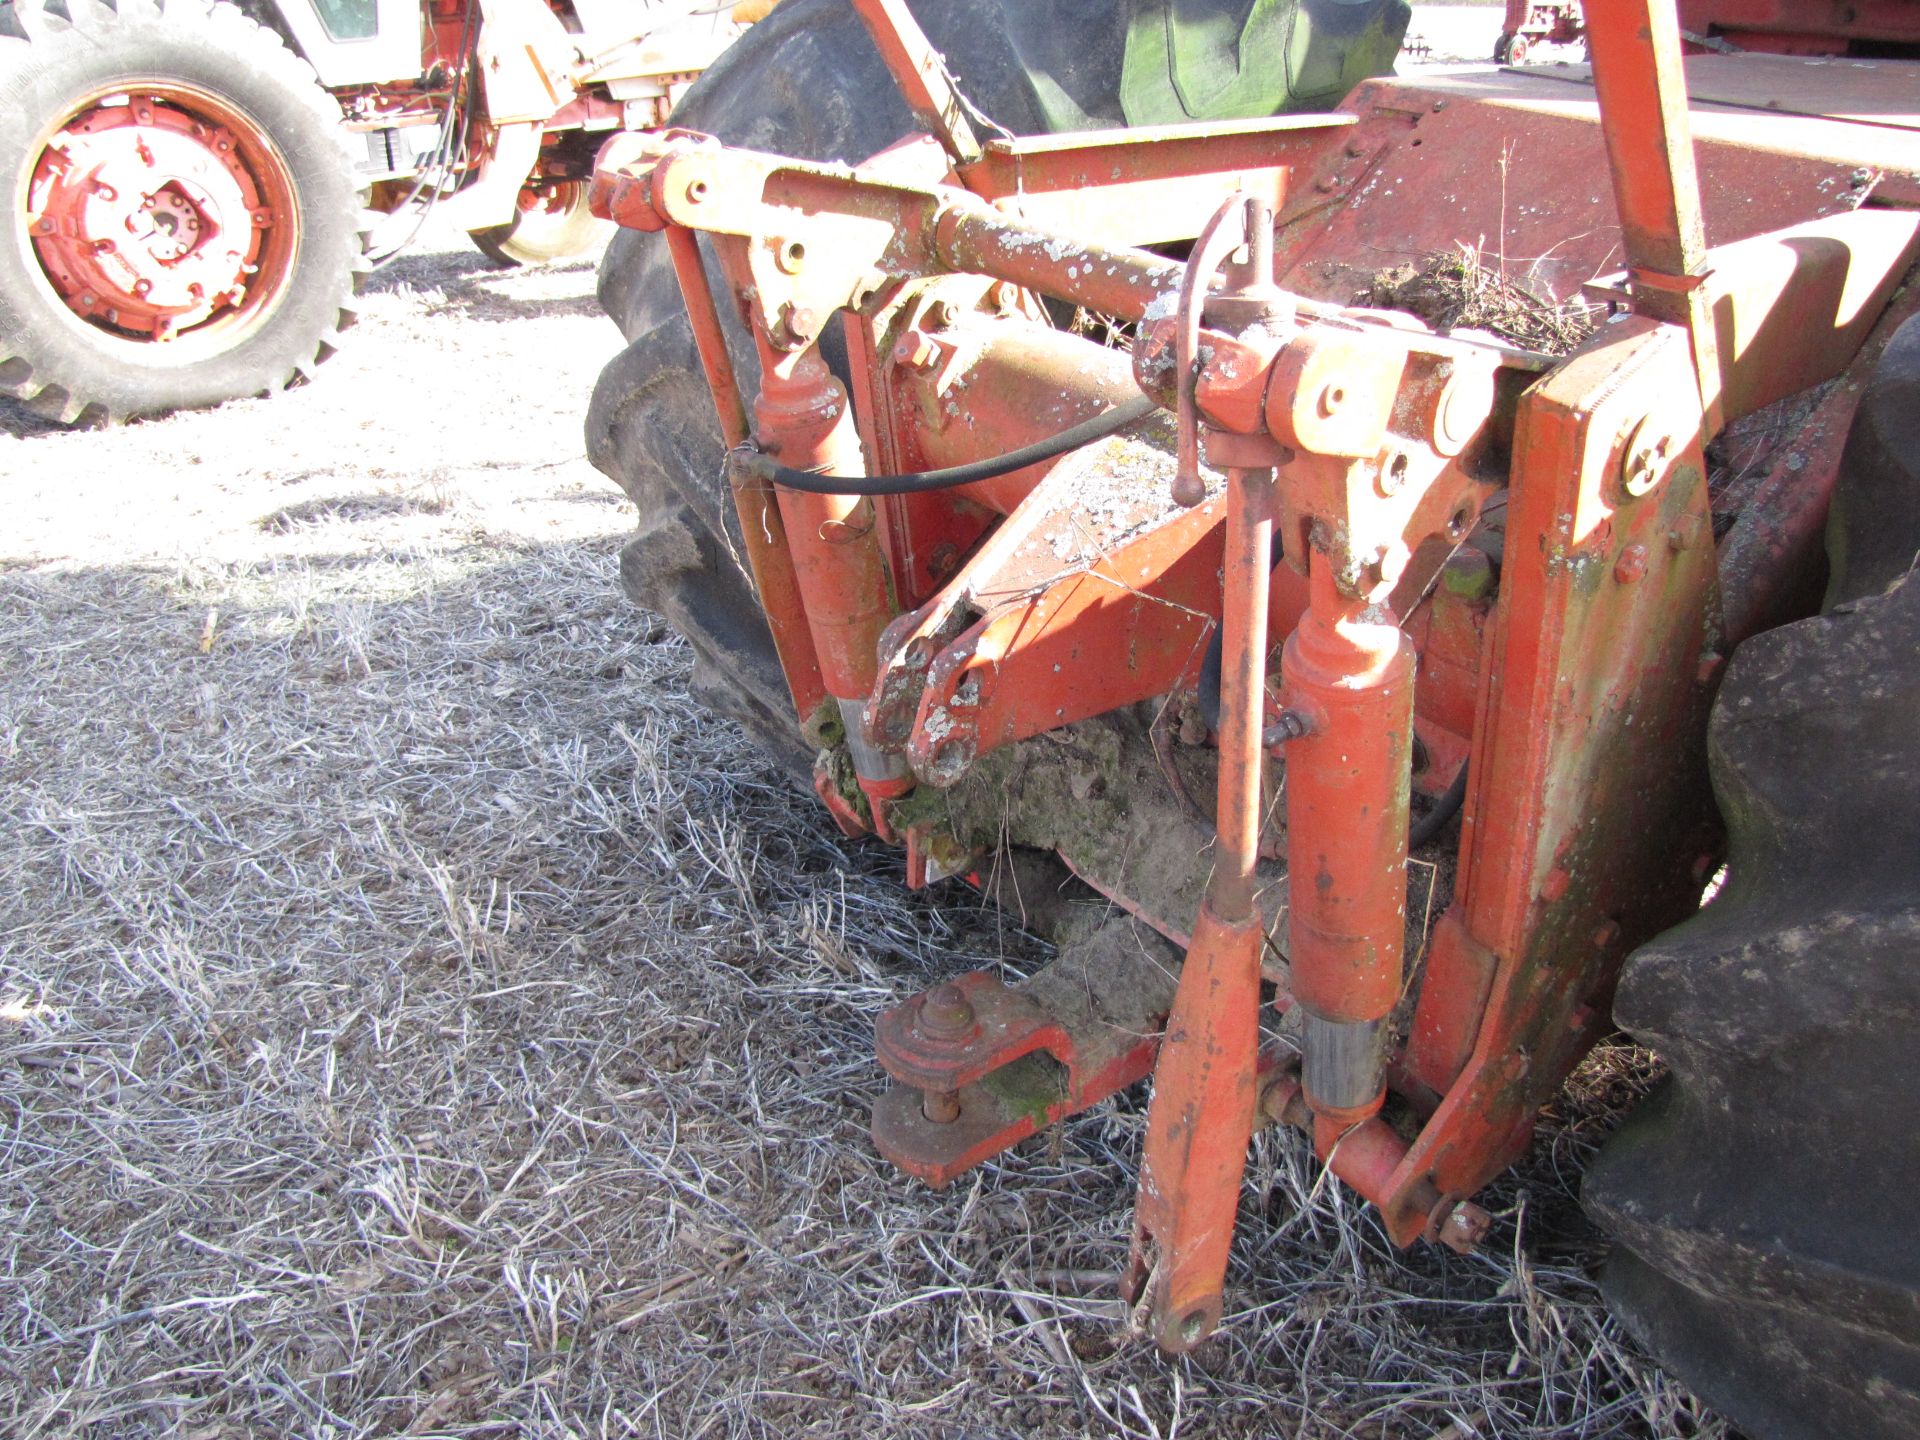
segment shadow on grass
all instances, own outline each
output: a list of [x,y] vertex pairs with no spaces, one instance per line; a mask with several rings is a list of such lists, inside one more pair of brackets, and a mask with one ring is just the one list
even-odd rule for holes
[[65,433],[71,428],[32,412],[25,404],[11,397],[0,396],[0,433],[18,439],[29,439]]
[[[532,267],[503,267],[479,253],[454,250],[402,254],[367,276],[362,293],[377,294],[438,290],[445,300],[428,300],[424,308],[426,315],[454,313],[485,322],[501,323],[530,318],[569,317],[606,318],[592,291],[597,255]],[[512,293],[517,286],[537,286],[559,277],[582,278],[588,293],[550,296],[523,296]]]

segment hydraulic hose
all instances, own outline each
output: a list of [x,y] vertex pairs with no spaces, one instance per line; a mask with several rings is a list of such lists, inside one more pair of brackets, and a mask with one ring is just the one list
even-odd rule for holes
[[1128,428],[1160,408],[1156,401],[1143,395],[1117,405],[1065,431],[999,456],[937,470],[878,476],[834,476],[782,466],[766,453],[743,446],[734,452],[740,468],[749,475],[790,489],[813,494],[882,497],[914,494],[956,488],[1001,476],[1084,447]]
[[1468,766],[1464,761],[1446,792],[1435,799],[1430,809],[1409,827],[1408,851],[1416,850],[1437,838],[1447,824],[1458,811],[1463,803],[1468,781]]

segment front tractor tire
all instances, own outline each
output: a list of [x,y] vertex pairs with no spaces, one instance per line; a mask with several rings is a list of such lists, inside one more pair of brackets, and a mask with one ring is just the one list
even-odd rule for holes
[[580,179],[531,183],[522,190],[513,220],[504,225],[470,232],[469,238],[485,256],[504,267],[537,265],[586,256],[602,249],[617,227],[593,215],[588,205],[589,183]]
[[338,105],[287,46],[232,5],[197,0],[0,0],[0,175],[9,203],[0,240],[0,390],[60,423],[152,415],[275,391],[302,380],[337,347],[365,269],[362,200]]

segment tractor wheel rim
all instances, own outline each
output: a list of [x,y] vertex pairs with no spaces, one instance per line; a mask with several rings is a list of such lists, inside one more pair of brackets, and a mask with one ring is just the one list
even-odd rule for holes
[[42,274],[58,299],[75,318],[115,338],[144,342],[192,340],[225,348],[253,332],[273,310],[287,288],[299,247],[298,203],[289,166],[276,145],[245,112],[209,92],[176,80],[129,81],[88,97],[48,128],[29,177],[24,219]]
[[530,183],[522,188],[516,202],[518,212],[524,217],[537,218],[564,219],[581,206],[587,187],[587,182],[576,180]]

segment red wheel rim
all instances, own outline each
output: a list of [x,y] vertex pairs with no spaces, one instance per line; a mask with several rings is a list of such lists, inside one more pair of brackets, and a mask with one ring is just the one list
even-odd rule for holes
[[29,179],[25,219],[44,278],[68,311],[85,324],[121,339],[227,348],[256,330],[282,298],[299,249],[299,218],[291,171],[279,149],[243,111],[209,92],[174,80],[130,81],[86,98],[48,128]]
[[554,217],[563,217],[579,207],[587,186],[586,181],[574,180],[543,181],[531,181],[521,189],[516,202],[518,211],[523,215],[542,215]]

